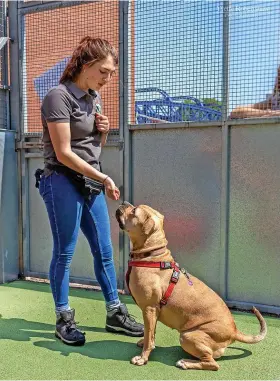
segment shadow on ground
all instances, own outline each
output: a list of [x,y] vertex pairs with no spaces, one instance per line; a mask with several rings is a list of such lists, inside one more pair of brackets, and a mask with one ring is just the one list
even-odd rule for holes
[[[104,328],[98,327],[94,327],[80,326],[81,330],[88,332],[104,333],[108,336],[108,340],[105,336],[103,341],[87,341],[86,345],[82,347],[74,347],[66,345],[54,337],[54,325],[36,322],[15,318],[8,319],[0,318],[0,339],[19,341],[30,341],[34,338],[43,340],[34,341],[34,346],[57,352],[64,356],[68,356],[73,353],[76,353],[90,358],[103,359],[111,359],[121,361],[128,361],[134,356],[140,354],[141,350],[136,345],[138,339],[135,339],[135,343],[121,341],[126,337],[122,336],[122,340],[118,340],[118,335],[107,333]],[[172,366],[181,358],[193,358],[185,353],[180,346],[161,347],[157,346],[150,356],[150,360]],[[217,361],[232,360],[236,360],[250,356],[253,352],[236,347],[229,347],[226,355]],[[241,354],[230,355],[231,349],[241,351]]]

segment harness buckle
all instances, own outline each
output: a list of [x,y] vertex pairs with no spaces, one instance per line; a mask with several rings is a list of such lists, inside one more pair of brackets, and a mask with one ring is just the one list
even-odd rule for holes
[[177,283],[179,279],[180,273],[179,271],[174,270],[172,275],[171,278],[171,282],[176,284]]
[[160,300],[160,305],[166,305],[167,304],[167,300],[163,298]]
[[169,262],[160,262],[160,268],[163,269],[171,269],[172,267],[171,263]]

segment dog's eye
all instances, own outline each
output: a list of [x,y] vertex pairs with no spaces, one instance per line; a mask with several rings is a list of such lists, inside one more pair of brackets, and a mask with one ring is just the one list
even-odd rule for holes
[[134,207],[131,211],[131,213],[135,215],[136,207]]

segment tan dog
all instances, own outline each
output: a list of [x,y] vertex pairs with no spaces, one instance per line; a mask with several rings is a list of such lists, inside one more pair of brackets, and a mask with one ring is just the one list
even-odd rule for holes
[[[195,369],[218,370],[219,366],[215,360],[222,356],[227,346],[236,340],[241,342],[253,344],[263,340],[267,332],[266,323],[259,311],[253,307],[253,311],[259,320],[261,328],[259,335],[253,336],[244,334],[237,329],[230,311],[222,299],[211,289],[198,279],[191,275],[189,280],[183,273],[179,273],[179,279],[165,305],[161,305],[161,300],[169,285],[173,269],[133,267],[129,277],[129,286],[131,293],[137,304],[142,310],[145,329],[144,338],[137,344],[143,347],[141,355],[133,357],[131,362],[136,365],[142,365],[147,363],[150,353],[155,347],[155,328],[158,320],[172,329],[177,329],[180,334],[180,344],[184,350],[200,360],[182,359],[175,364],[180,368],[187,369]],[[136,207],[126,202],[116,210],[116,217],[121,228],[128,233],[132,245],[131,260],[139,262],[174,262],[170,252],[166,247],[167,243],[163,227],[163,215],[146,205]]]

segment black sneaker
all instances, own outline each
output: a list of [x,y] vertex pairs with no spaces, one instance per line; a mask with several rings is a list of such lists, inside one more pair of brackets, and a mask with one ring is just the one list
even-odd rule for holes
[[119,333],[123,333],[129,336],[140,337],[144,337],[144,328],[143,324],[137,323],[133,317],[128,313],[127,307],[123,304],[121,304],[116,311],[112,316],[107,316],[106,321],[106,325],[105,329],[109,332]]
[[67,345],[80,346],[84,345],[85,341],[85,333],[81,332],[77,327],[74,318],[75,314],[75,310],[73,309],[68,311],[57,312],[57,316],[55,336],[61,340]]

